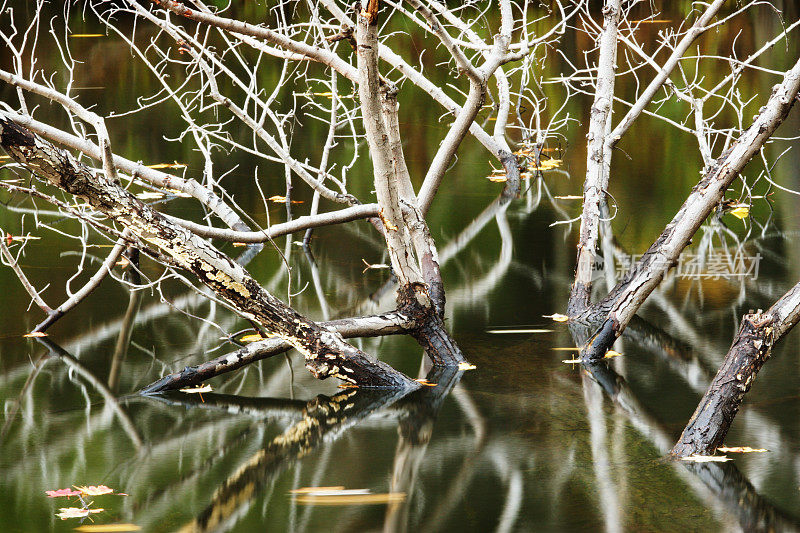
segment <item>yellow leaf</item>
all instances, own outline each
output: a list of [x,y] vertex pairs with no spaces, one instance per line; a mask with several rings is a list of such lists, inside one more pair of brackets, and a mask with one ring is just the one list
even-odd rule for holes
[[762,453],[770,451],[766,449],[755,449],[748,446],[744,446],[742,447],[721,447],[716,450],[725,453]]
[[416,379],[415,381],[419,383],[424,386],[432,387],[436,387],[437,385],[438,384],[434,383],[431,382],[426,379]]
[[462,362],[458,364],[458,370],[464,370],[464,371],[468,370],[472,370],[477,368],[476,366],[471,364],[467,362]]
[[118,524],[94,525],[83,525],[74,529],[75,531],[84,532],[108,533],[115,532],[121,532],[140,531],[141,527],[137,525],[128,523],[116,523]]
[[740,219],[747,218],[749,216],[750,208],[749,204],[734,204],[731,209],[730,214]]
[[556,314],[548,315],[543,315],[544,318],[549,318],[556,322],[565,322],[569,320],[569,317],[566,315],[555,313]]
[[603,359],[608,359],[621,356],[622,354],[613,350],[608,350],[605,355]]
[[711,456],[695,455],[690,456],[681,458],[684,461],[695,462],[699,463],[716,462],[725,462],[733,460],[725,456]]
[[170,169],[181,168],[185,168],[188,166],[185,164],[181,164],[176,161],[172,163],[164,163],[149,165],[147,165],[147,168],[156,169]]
[[231,244],[235,247],[243,247],[247,246],[247,244],[242,242],[234,242]]
[[184,388],[180,389],[180,392],[189,393],[196,393],[200,394],[210,392],[213,390],[211,385],[205,384],[207,385],[202,385],[194,387]]
[[104,485],[97,486],[75,486],[75,489],[86,495],[91,496],[98,496],[108,494],[113,494],[114,490]]
[[34,331],[23,335],[23,337],[28,338],[43,337],[47,337],[48,335],[47,333],[38,331]]
[[247,343],[260,341],[265,339],[259,334],[250,334],[244,336],[239,339],[240,342]]
[[562,164],[562,160],[556,159],[549,159],[547,160],[540,160],[538,167],[534,164],[528,166],[528,170],[533,171],[544,171],[551,170],[557,168]]
[[[284,196],[275,195],[268,198],[267,200],[276,203],[285,203],[286,201],[286,197]],[[291,203],[294,204],[300,204],[304,203],[304,201],[296,200],[292,200]]]

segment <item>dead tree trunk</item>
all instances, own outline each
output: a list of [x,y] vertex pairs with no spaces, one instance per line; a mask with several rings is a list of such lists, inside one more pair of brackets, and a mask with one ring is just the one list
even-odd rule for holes
[[793,105],[800,90],[800,59],[785,75],[782,83],[775,86],[768,101],[750,127],[742,133],[735,143],[707,169],[703,178],[694,188],[678,212],[659,237],[637,263],[633,265],[626,275],[602,301],[585,312],[580,318],[587,319],[602,319],[603,323],[582,350],[581,357],[586,360],[598,360],[602,358],[610,346],[621,333],[646,299],[659,284],[671,267],[675,265],[680,254],[706,219],[723,198],[726,190],[747,164],[759,151],[787,116]]
[[268,292],[243,268],[204,240],[172,222],[163,215],[142,202],[116,182],[101,174],[96,175],[68,153],[57,148],[15,123],[5,114],[0,114],[0,144],[13,159],[47,182],[85,201],[93,208],[131,232],[142,250],[167,263],[192,272],[198,280],[224,299],[243,317],[258,322],[271,333],[282,338],[305,356],[307,368],[320,380],[332,376],[363,387],[399,388],[417,386],[414,381],[383,363],[371,359],[364,353],[347,343],[334,330],[323,328],[301,315]]
[[436,250],[417,202],[403,152],[399,128],[397,90],[391,83],[380,76],[378,65],[378,0],[370,0],[357,15],[356,39],[357,47],[358,88],[367,141],[373,166],[375,189],[381,212],[384,233],[392,268],[399,281],[398,302],[400,310],[413,318],[420,327],[410,333],[424,349],[434,365],[456,365],[466,359],[444,327],[443,320],[445,299]]
[[711,455],[721,446],[746,394],[750,389],[760,369],[770,356],[773,346],[800,321],[800,282],[765,312],[752,313],[744,316],[739,330],[723,363],[670,454],[677,456]]

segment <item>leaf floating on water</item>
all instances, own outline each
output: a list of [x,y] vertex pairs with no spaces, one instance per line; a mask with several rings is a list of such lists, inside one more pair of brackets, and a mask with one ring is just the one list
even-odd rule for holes
[[555,313],[556,314],[548,315],[543,315],[544,318],[549,318],[556,322],[565,322],[569,320],[569,317],[566,315]]
[[75,489],[88,496],[97,496],[109,494],[113,494],[114,490],[104,485],[94,486],[75,486]]
[[[285,203],[286,201],[286,197],[284,196],[275,195],[268,198],[267,200],[276,203]],[[292,205],[293,204],[301,204],[305,202],[301,200],[291,200]]]
[[523,334],[546,333],[550,333],[554,331],[550,329],[526,329],[497,329],[487,330],[487,333],[492,334]]
[[33,338],[46,337],[49,335],[45,332],[35,331],[23,335],[24,338]]
[[202,385],[198,386],[179,389],[181,393],[182,392],[192,394],[196,393],[199,394],[210,392],[213,390],[211,385],[205,384],[207,385]]
[[476,366],[467,362],[462,362],[458,364],[458,370],[466,371],[467,370],[473,370],[477,368]]
[[403,502],[406,497],[406,493],[393,493],[371,494],[368,492],[357,494],[346,494],[348,493],[329,495],[301,494],[294,497],[294,501],[299,504],[316,505],[368,505],[398,503]]
[[603,359],[608,359],[616,357],[622,356],[622,354],[616,351],[612,350],[608,350],[605,355]]
[[424,386],[432,387],[436,387],[437,385],[438,384],[434,383],[431,382],[426,379],[416,379],[415,381],[419,383]]
[[122,532],[139,531],[143,528],[137,525],[129,523],[116,523],[118,524],[94,525],[85,525],[75,528],[75,531],[84,532],[108,533],[115,532]]
[[330,486],[328,487],[305,487],[303,488],[290,490],[290,493],[295,494],[306,494],[323,492],[340,491],[345,490],[345,486]]
[[183,168],[187,168],[187,165],[179,163],[176,160],[172,163],[162,163],[150,165],[147,165],[147,168],[156,169],[170,169]]
[[744,446],[742,447],[720,447],[716,449],[719,451],[725,453],[762,453],[770,451],[766,449],[755,449],[748,446]]
[[147,191],[149,192],[144,192],[136,194],[136,197],[141,200],[148,200],[161,199],[164,197],[164,193],[155,191]]
[[725,462],[733,460],[725,456],[711,456],[695,455],[686,457],[682,457],[682,461],[686,461],[699,463],[716,462]]
[[49,490],[45,491],[46,495],[51,498],[60,497],[66,497],[80,495],[81,493],[80,491],[74,490],[71,488],[64,488],[66,489]]
[[266,339],[259,334],[250,334],[248,335],[242,336],[239,340],[240,342],[245,343],[257,342],[258,341],[264,340]]
[[730,214],[738,218],[743,220],[743,219],[748,217],[750,212],[750,208],[749,204],[734,204],[730,210]]
[[66,520],[70,518],[84,518],[89,516],[89,514],[93,514],[101,512],[105,510],[101,508],[83,508],[72,507],[68,508],[61,508],[59,513],[56,513],[56,516],[62,520]]

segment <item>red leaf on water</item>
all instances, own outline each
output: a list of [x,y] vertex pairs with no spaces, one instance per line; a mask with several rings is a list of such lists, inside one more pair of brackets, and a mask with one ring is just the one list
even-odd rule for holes
[[64,488],[66,489],[49,490],[44,492],[48,495],[47,496],[52,498],[59,497],[73,496],[81,494],[81,492],[74,490],[70,488]]

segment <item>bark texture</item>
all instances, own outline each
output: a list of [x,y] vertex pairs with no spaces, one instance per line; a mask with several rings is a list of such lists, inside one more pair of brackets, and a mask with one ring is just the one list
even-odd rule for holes
[[172,222],[125,190],[119,182],[94,173],[68,153],[55,147],[14,122],[6,114],[0,114],[0,144],[12,158],[42,179],[82,200],[132,233],[142,249],[194,274],[199,281],[225,300],[243,317],[259,323],[271,333],[283,339],[304,355],[307,367],[316,378],[324,379],[332,376],[363,387],[417,387],[414,381],[383,363],[371,359],[364,353],[347,343],[332,329],[323,328],[301,315],[268,292],[242,267],[204,240]]

